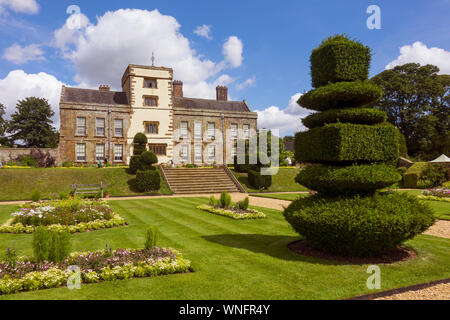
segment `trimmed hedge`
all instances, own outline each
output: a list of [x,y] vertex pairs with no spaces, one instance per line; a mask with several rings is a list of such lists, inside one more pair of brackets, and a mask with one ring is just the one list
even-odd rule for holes
[[249,184],[253,187],[257,189],[265,189],[269,188],[272,184],[272,176],[270,175],[261,175],[259,171],[250,170],[248,173],[248,178]]
[[147,136],[143,133],[137,133],[134,138],[133,141],[133,155],[139,155],[146,151],[146,147],[148,142],[148,140]]
[[403,177],[403,186],[406,188],[417,188],[417,187],[419,180],[420,175],[425,168],[427,164],[426,162],[417,162],[407,169],[407,170]]
[[326,198],[318,195],[294,201],[284,212],[284,216],[297,232],[303,236],[313,248],[331,253],[352,256],[375,256],[395,247],[428,229],[435,221],[432,210],[425,204],[420,202],[416,197],[401,193],[389,193],[387,194],[376,194],[372,196],[366,197]]
[[383,164],[372,164],[368,165],[355,165],[343,167],[341,166],[321,166],[309,167],[301,171],[296,178],[296,182],[312,190],[318,191],[323,194],[329,194],[338,195],[362,193],[373,193],[378,189],[388,187],[401,180],[401,176],[394,167],[387,166]]
[[296,134],[295,145],[295,157],[298,162],[316,162],[320,163],[345,161],[350,162],[363,161],[380,162],[397,161],[399,152],[398,137],[398,131],[395,127],[388,125],[378,125],[374,126],[354,124],[337,123],[335,124],[329,124],[322,127],[312,129],[306,132],[300,132]]
[[345,81],[364,80],[368,79],[371,59],[371,52],[370,48],[358,42],[351,40],[344,35],[336,35],[323,41],[319,47],[313,50],[310,58],[311,66],[312,85],[316,88],[327,84],[331,82]]
[[135,186],[137,190],[141,192],[156,191],[160,189],[161,178],[160,177],[159,171],[153,170],[145,170],[147,171],[138,170],[136,175]]
[[300,97],[298,104],[305,108],[317,111],[323,111],[331,109],[350,108],[357,108],[378,100],[382,97],[383,93],[382,89],[367,80],[365,81],[343,82],[333,83],[310,91]]
[[352,108],[350,109],[333,109],[318,113],[313,114],[308,116],[302,120],[303,124],[310,129],[322,126],[326,124],[335,123],[339,122],[342,123],[365,124],[367,125],[374,124],[378,124],[387,121],[387,116],[385,112],[381,110],[374,109],[368,108]]
[[135,155],[131,157],[129,167],[129,172],[135,175],[137,171],[140,170],[144,171],[149,170],[157,170],[155,169],[157,168],[152,165],[158,163],[158,159],[157,157],[153,152],[149,151],[144,151],[139,155]]

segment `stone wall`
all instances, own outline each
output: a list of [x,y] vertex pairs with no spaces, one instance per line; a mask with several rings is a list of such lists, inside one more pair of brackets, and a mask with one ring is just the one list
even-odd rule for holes
[[[1,161],[3,165],[5,165],[9,162],[14,162],[20,156],[29,156],[31,152],[31,148],[1,148],[0,146],[0,161]],[[58,166],[59,162],[59,154],[58,149],[54,149],[42,148],[40,150],[46,153],[49,152],[51,156],[55,158],[56,159],[56,163]]]

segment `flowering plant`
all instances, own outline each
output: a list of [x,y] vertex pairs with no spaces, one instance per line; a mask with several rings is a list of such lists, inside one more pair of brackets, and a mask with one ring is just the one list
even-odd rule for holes
[[446,198],[450,198],[450,189],[442,188],[438,188],[434,189],[428,189],[422,192],[422,195],[425,196],[429,196]]
[[263,219],[268,217],[263,213],[257,210],[252,209],[242,210],[233,210],[230,208],[226,209],[218,207],[219,206],[205,205],[201,205],[196,208],[198,209],[219,215],[220,215],[232,218],[237,220],[252,219]]

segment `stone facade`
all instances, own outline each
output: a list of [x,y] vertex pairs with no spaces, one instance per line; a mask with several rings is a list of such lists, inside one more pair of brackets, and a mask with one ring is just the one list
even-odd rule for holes
[[[228,88],[221,86],[217,87],[217,100],[187,98],[183,97],[183,82],[173,80],[173,70],[169,68],[148,66],[129,65],[122,76],[122,91],[110,91],[108,86],[103,85],[97,90],[70,88],[63,87],[61,97],[60,107],[61,127],[60,131],[59,160],[85,164],[92,164],[98,162],[98,150],[104,144],[105,156],[109,162],[115,164],[129,163],[133,147],[133,139],[136,133],[144,132],[148,139],[148,149],[156,152],[160,163],[166,163],[172,160],[177,164],[189,163],[204,164],[209,163],[223,164],[225,150],[225,163],[232,163],[233,146],[236,142],[228,133],[232,127],[238,130],[238,138],[242,138],[244,129],[254,133],[257,129],[257,113],[252,112],[245,101],[228,101]],[[115,120],[122,120],[122,136],[116,137]],[[202,138],[194,140],[196,123],[201,124]],[[208,128],[213,122],[215,130],[215,139],[211,140],[208,136]],[[104,133],[98,134],[98,120],[101,124],[104,118]],[[122,146],[122,157],[117,159],[116,147]],[[187,136],[180,137],[180,132],[186,129],[187,125]],[[215,146],[213,152],[211,145]]]
[[[3,165],[7,165],[9,162],[13,162],[21,156],[30,156],[32,148],[6,148],[0,147],[0,161]],[[49,152],[50,155],[55,159],[58,164],[59,160],[59,153],[58,149],[40,148],[41,151],[45,153]]]

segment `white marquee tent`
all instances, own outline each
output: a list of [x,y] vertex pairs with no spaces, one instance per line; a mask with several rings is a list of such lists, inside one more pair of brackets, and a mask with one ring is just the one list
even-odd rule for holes
[[448,157],[444,154],[442,154],[442,155],[435,159],[429,162],[436,163],[450,163],[450,158]]

